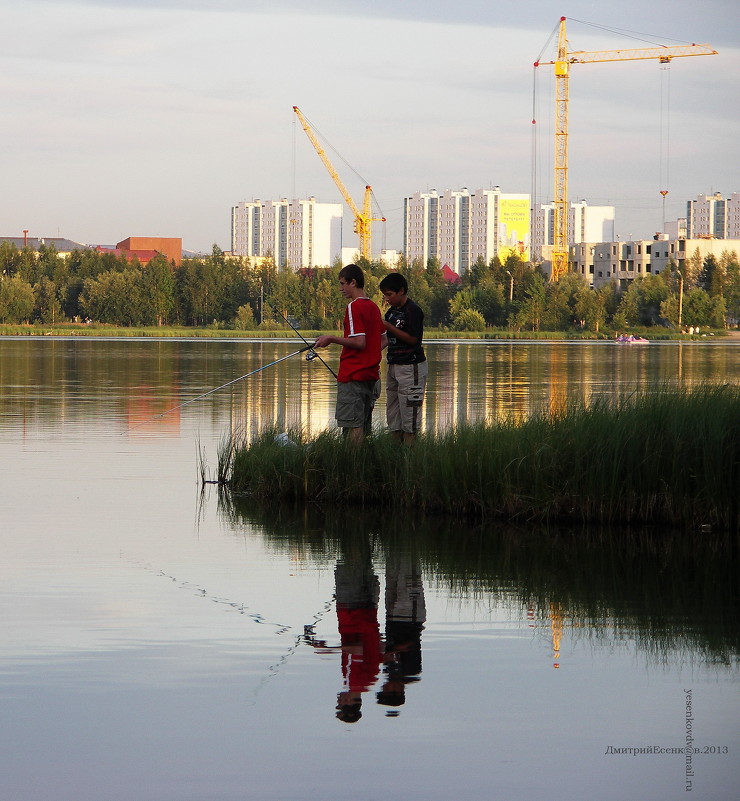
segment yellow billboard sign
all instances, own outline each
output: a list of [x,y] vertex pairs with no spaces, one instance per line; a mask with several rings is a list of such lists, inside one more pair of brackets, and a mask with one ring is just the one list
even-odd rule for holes
[[526,262],[530,257],[531,229],[530,197],[512,198],[501,197],[499,201],[498,227],[499,257],[503,262],[512,252]]

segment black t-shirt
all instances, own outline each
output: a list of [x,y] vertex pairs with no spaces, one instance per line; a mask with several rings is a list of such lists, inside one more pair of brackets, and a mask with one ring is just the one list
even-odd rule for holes
[[385,320],[392,325],[417,339],[416,345],[410,345],[393,336],[391,332],[387,331],[388,345],[387,359],[389,364],[411,364],[423,362],[426,360],[422,344],[424,314],[420,307],[409,298],[400,308],[389,307],[385,315]]

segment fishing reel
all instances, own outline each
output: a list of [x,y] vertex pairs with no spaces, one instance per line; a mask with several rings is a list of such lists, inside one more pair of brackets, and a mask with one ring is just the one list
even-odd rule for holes
[[305,355],[305,359],[308,363],[309,362],[317,358],[318,358],[319,354],[313,350],[311,350]]

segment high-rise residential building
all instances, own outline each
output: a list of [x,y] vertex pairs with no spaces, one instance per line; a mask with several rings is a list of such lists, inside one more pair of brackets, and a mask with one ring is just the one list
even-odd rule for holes
[[446,265],[460,275],[465,274],[480,256],[488,262],[496,256],[504,259],[514,251],[525,259],[529,259],[530,231],[530,196],[526,194],[506,194],[496,187],[488,190],[479,189],[471,194],[467,188],[456,190],[418,192],[404,199],[404,250],[407,260],[420,259],[425,265],[429,259],[438,259],[440,266]]
[[317,203],[313,197],[306,200],[294,200],[289,209],[288,265],[295,270],[299,267],[330,266],[336,257],[342,253],[342,227],[343,205],[338,203]]
[[231,250],[235,255],[258,258],[262,256],[263,250],[262,222],[263,218],[263,203],[259,200],[241,202],[231,209]]
[[734,191],[731,196],[726,200],[725,209],[725,234],[727,239],[740,239],[740,193]]
[[[611,206],[589,206],[586,201],[570,202],[568,217],[568,245],[584,242],[597,242],[610,241],[615,238],[615,208]],[[532,247],[534,258],[548,260],[554,241],[554,204],[539,205],[534,216],[532,239]]]
[[699,195],[696,199],[687,202],[687,238],[699,238],[740,239],[740,193],[735,192],[726,200],[719,192],[712,195]]
[[439,198],[435,189],[430,192],[417,192],[410,197],[404,198],[404,252],[409,262],[415,259],[421,259],[425,265],[429,259],[436,259],[438,255],[437,219]]
[[231,237],[233,255],[260,258],[272,256],[278,268],[298,269],[302,267],[329,266],[342,252],[342,225],[343,205],[336,203],[318,203],[314,197],[304,199],[269,201],[254,200],[242,202],[231,208]]

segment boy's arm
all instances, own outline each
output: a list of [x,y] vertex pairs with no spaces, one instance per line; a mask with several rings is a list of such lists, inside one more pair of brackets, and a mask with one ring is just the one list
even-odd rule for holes
[[333,344],[339,345],[353,349],[361,350],[365,349],[365,334],[364,333],[349,337],[342,337],[331,335],[323,335],[317,338],[314,343],[314,347],[323,348]]
[[408,307],[407,303],[407,311],[405,317],[406,326],[403,330],[398,328],[388,321],[384,320],[385,330],[404,343],[413,346],[417,344],[420,340],[423,329],[423,314],[417,306]]
[[418,341],[418,336],[414,336],[401,329],[398,328],[387,321],[384,321],[386,332],[389,332],[395,337],[406,344],[415,345]]

